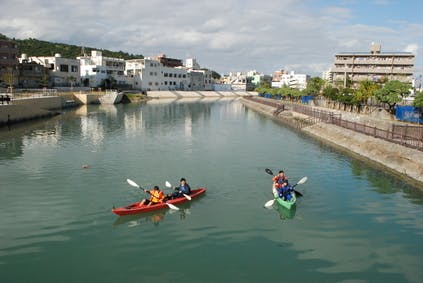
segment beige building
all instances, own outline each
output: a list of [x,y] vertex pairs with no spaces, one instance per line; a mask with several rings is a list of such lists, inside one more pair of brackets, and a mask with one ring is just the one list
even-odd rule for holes
[[377,81],[386,78],[390,80],[398,80],[404,82],[412,82],[413,78],[414,59],[415,55],[410,52],[381,52],[381,45],[372,43],[371,47],[369,52],[340,53],[335,55],[334,64],[332,68],[332,82],[341,81],[346,85],[347,80],[351,80],[355,84],[363,80]]

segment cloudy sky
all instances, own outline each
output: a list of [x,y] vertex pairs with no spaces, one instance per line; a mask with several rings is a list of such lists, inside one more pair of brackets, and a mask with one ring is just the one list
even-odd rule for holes
[[99,1],[83,0],[0,0],[0,33],[20,39],[31,38],[107,49],[151,56],[163,53],[170,57],[184,59],[190,57],[195,57],[202,67],[210,68],[222,74],[237,71],[255,70],[269,74],[278,69],[283,69],[316,76],[331,66],[335,54],[339,52],[368,51],[372,42],[381,43],[382,51],[409,51],[415,54],[415,76],[423,75],[423,1],[415,0],[265,0],[258,1],[246,0],[183,1],[179,0],[103,0]]

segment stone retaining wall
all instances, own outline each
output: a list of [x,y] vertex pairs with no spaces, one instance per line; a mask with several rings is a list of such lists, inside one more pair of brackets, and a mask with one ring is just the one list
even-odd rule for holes
[[21,121],[44,117],[52,116],[58,113],[50,110],[61,109],[62,105],[62,98],[55,96],[49,96],[47,97],[17,99],[12,101],[12,104],[8,105],[0,105],[0,124],[6,124],[15,123]]
[[[301,131],[341,150],[352,154],[357,157],[362,158],[382,166],[416,186],[423,189],[423,152],[406,147],[352,131],[331,124],[319,123],[308,125],[305,122],[302,127],[298,127]],[[304,115],[293,112],[286,112],[282,115],[274,116],[275,107],[265,105],[244,99],[239,100],[246,106],[272,118],[296,127],[295,119],[302,119],[307,122],[308,117]],[[290,116],[292,117],[290,122]]]

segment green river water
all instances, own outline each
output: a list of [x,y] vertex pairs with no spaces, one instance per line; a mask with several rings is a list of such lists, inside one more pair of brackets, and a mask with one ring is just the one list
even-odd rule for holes
[[[346,155],[246,108],[236,99],[153,101],[146,104],[131,104],[112,106],[93,105],[67,111],[57,117],[0,128],[0,282],[172,282],[423,282],[423,192],[379,168]],[[180,177],[185,177],[192,188],[203,186],[208,188],[205,196],[180,206],[180,211],[167,210],[142,215],[119,217],[110,211],[113,206],[123,206],[146,197],[145,193],[127,184],[125,179],[130,178],[145,188],[158,185],[165,190],[165,180],[176,186]],[[271,199],[271,177],[263,170],[268,167],[275,172],[284,168],[292,184],[307,175],[308,181],[296,188],[305,196],[298,199],[296,210],[290,212],[264,208],[264,203]]]

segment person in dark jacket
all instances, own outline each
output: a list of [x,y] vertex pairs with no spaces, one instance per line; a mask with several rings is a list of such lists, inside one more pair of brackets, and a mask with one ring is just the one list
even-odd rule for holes
[[185,178],[181,178],[180,181],[180,185],[174,188],[175,193],[174,191],[170,196],[169,194],[168,199],[172,199],[181,197],[185,197],[182,195],[188,195],[191,193],[191,189]]

